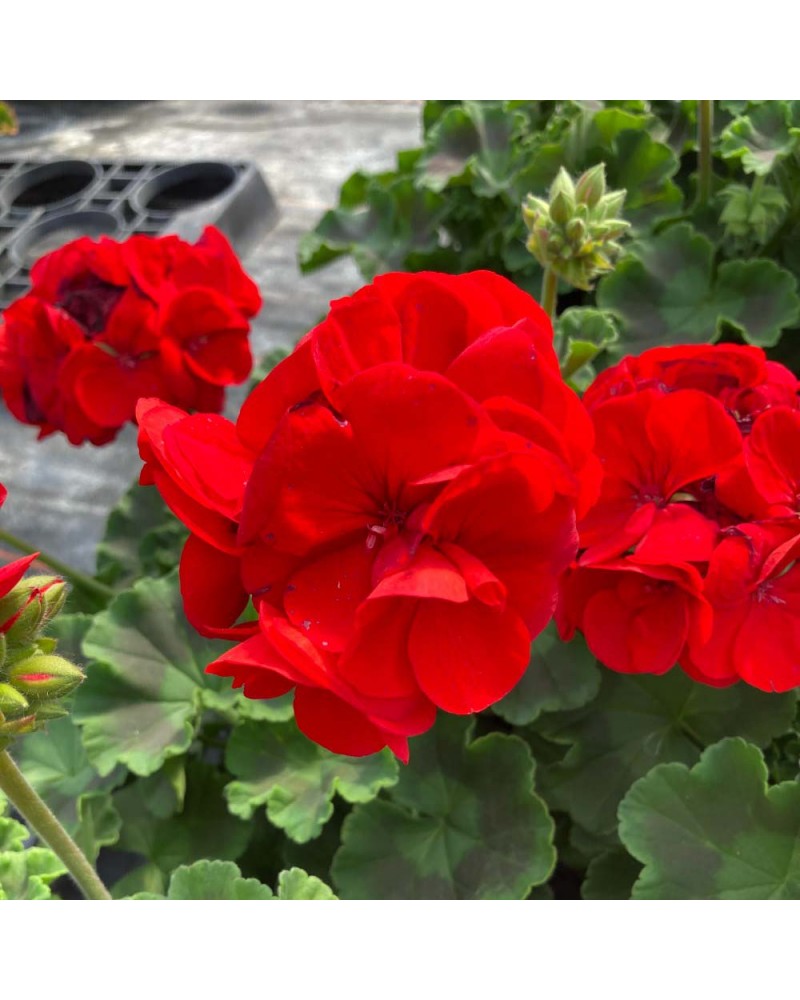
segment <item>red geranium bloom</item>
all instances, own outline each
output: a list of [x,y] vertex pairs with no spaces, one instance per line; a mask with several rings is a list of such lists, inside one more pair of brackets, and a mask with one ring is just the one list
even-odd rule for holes
[[743,433],[747,432],[754,418],[770,406],[781,405],[799,407],[798,392],[800,384],[795,376],[782,365],[768,361],[760,348],[743,345],[722,344],[718,345],[684,345],[651,349],[636,357],[630,356],[599,374],[583,396],[584,405],[591,410],[607,400],[651,389],[664,393],[685,389],[695,389],[717,398],[737,421]]
[[32,291],[7,309],[0,332],[0,387],[11,411],[21,421],[38,425],[41,437],[61,429],[72,443],[102,444],[112,439],[124,423],[133,419],[136,401],[143,396],[160,396],[188,409],[220,410],[225,386],[245,380],[253,364],[248,343],[249,319],[258,309],[261,298],[222,235],[209,228],[194,247],[173,236],[158,238],[136,236],[121,244],[104,237],[96,242],[84,237],[44,257],[31,268]]
[[797,516],[800,511],[800,411],[782,406],[776,406],[762,413],[753,423],[751,432],[745,440],[742,460],[719,480],[717,490],[720,498],[744,518],[756,520]]
[[406,363],[419,370],[441,373],[490,411],[495,423],[558,453],[576,475],[581,486],[578,502],[579,514],[588,508],[596,495],[600,472],[594,452],[591,422],[575,393],[563,382],[553,344],[553,330],[548,316],[528,294],[493,272],[482,271],[459,275],[428,273],[383,275],[351,297],[333,302],[329,316],[303,339],[293,354],[274,369],[245,402],[237,425],[242,441],[257,450],[263,447],[286,408],[321,391],[335,407],[340,387],[359,372],[385,362]]
[[[332,309],[331,319],[312,332],[249,398],[235,427],[217,418],[188,417],[156,400],[139,403],[143,482],[156,482],[166,501],[193,531],[181,560],[181,583],[188,619],[207,634],[249,637],[208,669],[233,679],[252,697],[270,697],[294,687],[297,724],[314,740],[340,753],[365,754],[387,745],[405,757],[405,739],[430,727],[437,709],[466,714],[489,706],[510,690],[527,666],[530,641],[553,615],[559,575],[575,555],[575,498],[592,490],[591,424],[573,393],[561,385],[546,323],[529,297],[497,276],[388,276]],[[260,613],[258,623],[234,623],[250,598]]]
[[588,548],[582,563],[600,563],[634,548],[641,557],[657,563],[682,563],[708,560],[716,540],[719,525],[709,511],[703,493],[704,482],[720,474],[741,455],[741,437],[736,424],[718,401],[696,390],[681,390],[665,395],[650,389],[602,403],[593,413],[598,453],[603,464],[604,476],[598,501],[580,525],[581,548]]
[[800,538],[795,524],[745,524],[731,530],[712,555],[705,583],[705,593],[713,609],[713,631],[706,642],[692,637],[680,663],[686,671],[705,683],[726,684],[741,679],[762,690],[781,692],[800,686],[800,565],[797,561],[800,550]]
[[712,624],[711,610],[703,594],[703,580],[692,565],[653,564],[633,555],[606,561],[600,566],[575,566],[564,578],[557,614],[559,629],[564,639],[572,639],[576,628],[580,628],[591,651],[607,666],[619,672],[661,674],[671,669],[678,660],[687,642],[703,643],[709,636]]

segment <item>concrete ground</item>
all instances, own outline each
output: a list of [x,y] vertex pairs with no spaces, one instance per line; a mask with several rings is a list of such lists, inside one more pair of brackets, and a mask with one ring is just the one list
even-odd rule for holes
[[[280,222],[243,261],[246,268],[260,286],[265,305],[252,330],[255,356],[277,346],[291,347],[325,312],[330,300],[352,292],[362,281],[349,259],[310,276],[301,276],[295,263],[298,240],[335,201],[340,183],[355,169],[380,170],[391,166],[397,151],[419,144],[420,111],[418,102],[318,102],[132,102],[87,110],[64,106],[57,129],[0,141],[2,158],[71,156],[110,159],[199,159],[252,160],[259,166],[279,205]],[[138,474],[140,466],[133,427],[127,427],[114,443],[98,448],[88,445],[75,449],[61,434],[37,442],[36,429],[16,422],[0,403],[0,480],[10,492],[0,516],[0,526],[80,568],[93,570],[95,546],[101,536],[108,511]],[[229,396],[229,415],[236,415],[240,392]]]

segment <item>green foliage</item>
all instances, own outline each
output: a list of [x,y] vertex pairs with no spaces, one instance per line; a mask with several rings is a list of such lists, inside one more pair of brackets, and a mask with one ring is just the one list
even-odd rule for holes
[[293,722],[269,724],[245,720],[231,735],[226,752],[226,765],[238,780],[231,782],[225,791],[230,812],[244,819],[249,819],[257,808],[265,804],[268,819],[294,841],[303,843],[318,836],[333,813],[333,797],[336,792],[350,803],[364,803],[374,798],[380,790],[395,784],[398,776],[397,762],[388,750],[365,758],[354,758],[334,754],[316,745],[301,733]]
[[80,733],[71,718],[65,717],[48,724],[46,729],[28,736],[14,747],[13,755],[27,780],[55,814],[60,822],[92,859],[96,858],[101,846],[115,843],[119,834],[120,820],[111,802],[110,791],[124,779],[124,768],[117,767],[102,778],[89,761],[80,739]]
[[230,690],[228,682],[203,674],[204,668],[226,648],[226,644],[202,638],[185,622],[175,572],[162,579],[143,578],[129,590],[120,593],[105,612],[97,614],[82,643],[84,653],[90,660],[86,679],[75,699],[74,719],[83,728],[83,742],[90,761],[101,775],[107,775],[120,763],[142,776],[157,772],[168,758],[185,753],[191,744],[205,708],[233,708],[237,697]]
[[696,231],[687,223],[681,223],[661,234],[633,245],[614,273],[605,278],[598,291],[598,301],[601,308],[613,311],[623,325],[622,339],[627,353],[637,353],[652,344],[702,343],[717,340],[728,325],[748,342],[764,346],[775,345],[784,329],[796,324],[800,305],[793,276],[770,260],[734,261],[722,264],[715,275],[713,266],[714,248],[710,240]]
[[624,851],[616,849],[598,855],[588,866],[586,877],[581,887],[581,895],[583,899],[607,900],[614,899],[630,899],[633,886],[641,871],[641,864]]
[[166,896],[144,892],[135,894],[132,899],[205,900],[270,900],[275,899],[308,900],[336,900],[336,896],[321,880],[297,868],[281,872],[278,879],[277,894],[256,879],[242,877],[239,868],[232,862],[202,860],[190,866],[182,866],[176,869],[171,878]]
[[355,808],[343,825],[342,845],[332,865],[332,878],[345,898],[524,899],[533,887],[546,881],[554,867],[553,824],[544,805],[534,791],[534,762],[526,745],[516,737],[493,733],[470,742],[473,725],[469,720],[443,716],[432,730],[414,741],[411,760],[390,792],[390,801],[382,798]]
[[188,534],[187,530],[169,511],[156,489],[142,488],[135,482],[111,511],[103,538],[97,549],[97,574],[99,579],[120,589],[130,586],[144,576],[163,576],[175,567]]
[[769,174],[781,160],[791,156],[797,151],[800,135],[800,101],[766,101],[739,116],[723,131],[719,146],[720,154],[727,160],[739,160],[745,172],[761,175]]
[[580,708],[595,697],[600,686],[601,672],[581,636],[568,643],[561,641],[554,623],[550,623],[533,644],[529,668],[515,688],[492,708],[495,713],[513,725],[523,726],[534,722],[542,713]]
[[173,870],[178,866],[206,858],[233,860],[239,858],[248,845],[253,827],[231,815],[226,808],[223,793],[226,777],[214,766],[195,759],[186,764],[186,790],[184,802],[176,803],[176,812],[166,815],[162,805],[152,805],[151,788],[146,781],[135,781],[114,794],[113,803],[122,821],[122,829],[117,847],[142,857],[143,864],[113,888],[116,895],[123,895],[146,886],[161,891]]
[[620,806],[620,835],[627,849],[645,866],[633,888],[634,899],[800,899],[800,857],[797,848],[800,825],[800,784],[792,780],[768,788],[766,765],[759,749],[739,739],[728,739],[708,748],[692,769],[677,763],[657,767],[632,787]]
[[26,827],[10,818],[0,816],[0,900],[40,900],[53,898],[49,887],[52,881],[65,873],[65,868],[53,852],[46,848],[37,846],[26,846],[30,836]]
[[[351,254],[366,280],[387,269],[464,272],[485,267],[505,275],[536,296],[541,291],[542,269],[525,248],[526,234],[521,208],[529,194],[541,203],[562,168],[574,176],[604,163],[609,190],[626,190],[623,214],[634,235],[615,271],[601,280],[595,292],[572,292],[562,305],[593,311],[595,329],[606,333],[583,336],[573,328],[563,335],[562,360],[575,387],[585,388],[592,376],[591,363],[669,343],[740,339],[765,347],[775,346],[785,332],[800,329],[797,283],[800,272],[800,101],[717,102],[713,151],[713,199],[709,205],[697,205],[697,101],[450,101],[425,104],[421,148],[399,153],[396,169],[372,176],[359,171],[342,185],[339,207],[327,213],[300,245],[301,268],[309,272],[344,254]],[[416,205],[413,218],[403,215],[403,205]],[[612,335],[614,319],[620,321],[619,341]]]
[[720,690],[696,683],[676,668],[664,676],[619,675],[605,669],[598,697],[583,708],[542,718],[536,725],[537,731],[549,740],[570,746],[563,760],[542,768],[538,783],[551,808],[564,811],[587,831],[599,835],[613,834],[617,824],[617,806],[633,782],[658,764],[666,762],[695,763],[704,747],[726,736],[742,736],[762,746],[791,727],[797,705],[795,692],[780,695],[763,693],[741,683]]

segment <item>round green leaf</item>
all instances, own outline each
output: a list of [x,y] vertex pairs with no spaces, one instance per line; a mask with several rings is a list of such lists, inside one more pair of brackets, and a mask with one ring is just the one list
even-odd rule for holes
[[770,172],[778,161],[793,154],[798,148],[800,133],[800,101],[766,101],[753,108],[730,123],[721,134],[720,154],[727,160],[740,160],[745,172],[764,175]]
[[641,864],[623,850],[612,850],[604,853],[591,861],[588,867],[585,879],[581,887],[581,898],[588,900],[615,900],[630,899],[633,886],[641,871]]
[[163,819],[151,805],[149,783],[140,781],[131,784],[114,794],[114,803],[124,821],[119,847],[142,855],[168,873],[178,865],[207,857],[234,861],[245,850],[253,827],[232,816],[226,809],[223,792],[226,779],[225,774],[213,766],[195,759],[186,764],[186,788],[185,799],[179,812]]
[[525,743],[515,737],[493,733],[467,744],[474,725],[469,719],[442,716],[434,729],[413,741],[411,760],[391,792],[392,802],[379,799],[355,808],[343,825],[343,841],[332,866],[332,878],[345,898],[484,899],[522,899],[550,877],[555,861],[552,819],[534,790],[534,762]]
[[48,724],[44,730],[28,735],[13,746],[13,755],[28,781],[71,834],[75,833],[79,825],[78,809],[82,796],[86,793],[100,792],[115,787],[124,779],[124,768],[115,768],[102,778],[89,761],[81,740],[80,731],[69,716]]
[[317,877],[308,875],[304,870],[295,867],[281,872],[278,877],[278,887],[277,898],[293,900],[337,900],[336,896],[329,887]]
[[645,865],[633,889],[633,899],[800,899],[800,852],[798,848],[800,825],[800,784],[790,781],[768,788],[765,761],[759,749],[739,739],[727,739],[707,749],[692,770],[681,764],[668,764],[656,768],[632,787],[619,807],[620,835],[627,849]]
[[431,130],[426,140],[425,149],[417,164],[417,174],[420,184],[439,193],[451,183],[471,183],[478,196],[491,197],[506,190],[521,158],[513,139],[525,127],[525,115],[507,110],[500,102],[467,101],[446,111]]
[[686,223],[681,223],[656,236],[632,244],[614,272],[603,279],[598,286],[597,299],[600,308],[611,310],[620,318],[623,328],[620,346],[627,352],[636,353],[650,347],[667,344],[712,342],[721,335],[724,323],[733,325],[747,341],[764,345],[776,344],[783,330],[796,322],[800,309],[794,277],[772,261],[760,260],[737,261],[721,265],[717,277],[713,271],[713,244]]
[[363,758],[349,757],[331,753],[306,738],[292,722],[270,724],[247,720],[236,728],[230,738],[226,753],[226,766],[237,779],[226,786],[225,792],[230,812],[248,820],[258,807],[265,805],[268,819],[296,842],[302,843],[318,837],[333,812],[333,797],[337,793],[348,802],[363,803],[373,799],[381,789],[393,785],[397,780],[398,771],[397,762],[388,750]]
[[225,644],[201,638],[189,625],[183,615],[176,573],[161,579],[145,579],[117,596],[106,611],[97,615],[83,642],[84,653],[93,661],[87,671],[87,678],[76,694],[74,718],[83,731],[83,742],[90,761],[102,776],[109,774],[117,764],[124,764],[137,774],[146,776],[158,770],[167,758],[185,753],[192,741],[201,709],[201,692],[219,690],[226,686],[203,673],[204,667],[226,648]]
[[147,488],[134,483],[110,512],[103,537],[97,549],[97,571],[100,579],[121,589],[130,586],[144,575],[160,576],[166,573],[177,564],[181,549],[188,535],[187,531],[166,506],[155,488]]
[[662,676],[633,676],[604,671],[599,695],[593,702],[577,711],[541,718],[535,729],[550,740],[571,744],[564,760],[541,769],[539,784],[551,808],[565,811],[588,832],[599,835],[614,833],[617,823],[617,806],[633,782],[659,763],[673,761],[689,764],[696,762],[703,747],[726,736],[740,735],[762,746],[791,727],[795,712],[796,693],[771,694],[758,691],[742,683],[719,690],[695,682],[677,668]]
[[504,698],[493,706],[493,711],[512,725],[523,726],[533,722],[543,711],[558,711],[579,708],[593,699],[599,690],[601,673],[580,634],[567,644],[561,640],[554,624],[550,623],[533,643],[530,666],[516,687]]

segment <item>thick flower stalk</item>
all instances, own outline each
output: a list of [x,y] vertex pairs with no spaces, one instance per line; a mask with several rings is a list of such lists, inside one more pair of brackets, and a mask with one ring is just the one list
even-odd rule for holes
[[[596,279],[612,269],[622,248],[618,240],[629,230],[629,223],[619,217],[627,194],[624,190],[606,192],[605,165],[600,164],[583,173],[575,183],[562,166],[551,187],[547,201],[529,194],[523,207],[523,217],[530,233],[526,246],[545,270],[545,292],[548,278],[561,279],[578,288],[590,291]],[[546,310],[552,313],[548,303],[542,302]]]
[[768,361],[756,347],[720,345],[653,349],[602,372],[583,399],[593,419],[604,474],[599,499],[579,525],[581,554],[564,579],[557,618],[564,638],[581,628],[591,649],[606,666],[627,673],[664,673],[677,662],[692,678],[719,687],[742,680],[765,691],[785,691],[800,685],[800,522],[800,404],[798,380],[784,366]]
[[174,236],[158,238],[134,236],[121,243],[104,237],[97,241],[84,237],[41,258],[31,270],[31,291],[8,307],[0,324],[0,391],[10,411],[20,421],[38,426],[40,438],[61,430],[73,445],[88,441],[99,446],[113,439],[125,423],[133,420],[137,399],[155,395],[185,408],[217,413],[222,408],[225,386],[245,381],[253,365],[248,340],[250,318],[258,312],[262,301],[254,283],[246,276],[229,244],[218,231],[210,227],[193,246]]
[[[360,756],[387,746],[406,759],[408,738],[431,727],[438,709],[462,715],[481,710],[499,700],[518,682],[528,663],[530,643],[553,615],[559,577],[576,552],[575,516],[587,512],[596,495],[600,469],[592,450],[592,422],[560,375],[549,321],[531,297],[497,275],[480,272],[463,276],[387,274],[355,295],[334,303],[330,315],[251,393],[235,425],[215,416],[190,416],[157,400],[143,401],[138,410],[144,483],[155,483],[171,508],[192,531],[181,558],[181,585],[187,617],[202,633],[244,640],[209,667],[210,672],[232,678],[248,697],[269,698],[294,690],[295,719],[308,736],[335,751]],[[250,600],[259,620],[237,621]]]

